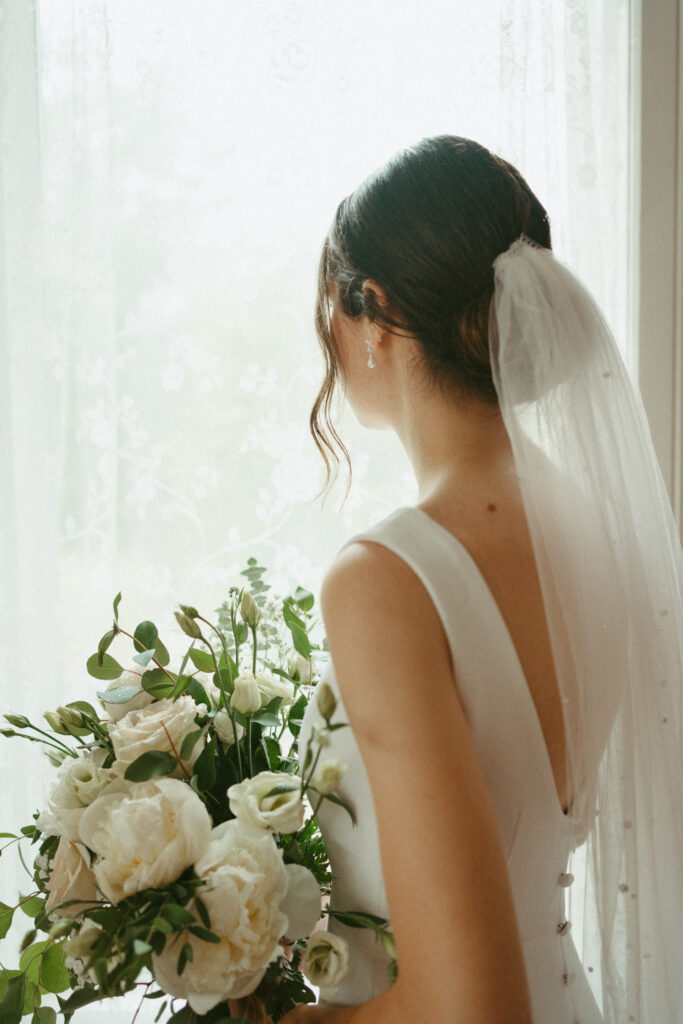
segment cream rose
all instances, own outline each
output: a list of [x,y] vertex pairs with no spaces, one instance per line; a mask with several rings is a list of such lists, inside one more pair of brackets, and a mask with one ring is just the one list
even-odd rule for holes
[[245,715],[253,713],[261,708],[261,694],[255,678],[252,674],[241,674],[234,679],[234,691],[230,699],[230,704],[231,708]]
[[298,677],[301,683],[306,684],[310,684],[312,680],[313,665],[311,660],[303,657],[298,651],[288,658],[288,665],[289,673],[292,677],[298,673]]
[[170,778],[160,778],[141,783],[120,784],[121,790],[117,792],[106,792],[84,812],[80,825],[81,839],[98,856],[93,869],[100,889],[113,904],[145,888],[164,886],[173,881],[202,855],[208,843],[211,830],[210,817],[200,797],[184,782]]
[[[124,769],[145,752],[155,750],[179,753],[185,736],[196,730],[195,717],[206,713],[205,705],[200,706],[186,693],[174,701],[169,698],[159,700],[139,710],[131,711],[118,722],[109,726],[109,734],[117,761]],[[186,769],[191,769],[205,745],[205,737],[201,737],[195,744],[189,756],[183,763]],[[179,764],[173,775],[178,778],[186,774]]]
[[[125,671],[108,685],[102,698],[106,706],[106,710],[111,720],[117,722],[131,711],[138,710],[151,704],[155,698],[142,687],[142,676],[147,669],[139,667]],[[111,691],[135,685],[139,692],[123,703],[116,703],[107,700],[106,695]],[[157,667],[150,663],[150,668]]]
[[339,788],[345,771],[345,766],[341,766],[337,759],[328,759],[321,762],[316,769],[311,780],[314,788],[321,794],[327,795],[332,793]]
[[[214,720],[214,728],[217,736],[224,744],[229,746],[235,742],[235,733],[232,722],[228,713],[225,709],[220,709],[216,714]],[[238,742],[244,734],[244,728],[237,722],[235,726]]]
[[[206,881],[206,888],[199,890],[210,917],[211,928],[220,938],[220,943],[207,943],[187,932],[168,939],[162,953],[152,957],[153,975],[162,989],[172,995],[187,999],[192,1010],[199,1015],[207,1013],[220,1002],[229,998],[243,998],[255,989],[269,965],[281,951],[279,940],[287,930],[287,917],[279,907],[287,889],[287,875],[281,853],[271,836],[246,833],[238,820],[230,820],[213,829],[207,849],[195,864],[195,872]],[[193,948],[194,956],[179,977],[176,970],[179,951],[186,942]]]
[[59,835],[76,842],[80,839],[79,826],[84,810],[118,777],[116,772],[101,767],[102,757],[98,749],[93,756],[87,753],[75,759],[70,757],[66,758],[58,770],[57,777],[49,795],[46,809],[37,820],[37,826],[46,835]]
[[78,900],[78,903],[71,903],[59,909],[56,916],[74,917],[98,900],[95,877],[91,869],[91,860],[90,853],[82,843],[76,843],[62,836],[59,842],[47,884],[49,894],[45,906],[45,910],[49,917],[58,905],[66,901]]
[[331,932],[317,932],[309,940],[301,964],[301,971],[312,984],[320,989],[320,994],[323,999],[332,998],[337,992],[340,984],[351,973],[351,967],[348,944],[344,938]]
[[[229,807],[246,829],[256,833],[270,832],[293,833],[299,830],[303,824],[305,809],[301,797],[301,780],[295,776],[280,772],[264,771],[228,788]],[[282,790],[271,795],[271,791],[276,788]]]
[[274,698],[279,696],[282,700],[282,706],[290,705],[293,702],[295,694],[294,686],[290,681],[278,676],[265,672],[257,672],[255,676],[256,683],[261,695],[261,702],[262,706],[267,705]]

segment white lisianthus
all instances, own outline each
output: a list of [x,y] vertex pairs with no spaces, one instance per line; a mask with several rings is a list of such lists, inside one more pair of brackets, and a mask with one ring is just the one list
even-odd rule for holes
[[313,665],[311,660],[304,657],[298,651],[288,657],[288,669],[291,676],[298,674],[299,681],[304,684],[310,684],[312,680]]
[[[200,894],[209,914],[212,931],[221,938],[219,943],[207,943],[186,931],[167,941],[162,954],[152,956],[152,969],[156,981],[165,992],[186,999],[193,1011],[199,1015],[206,1014],[222,1000],[242,998],[254,991],[268,966],[281,952],[280,939],[287,931],[287,918],[280,907],[287,889],[287,875],[280,851],[271,836],[264,834],[257,836],[246,832],[239,821],[233,819],[214,828],[206,851],[195,864],[195,871],[206,883]],[[185,943],[189,943],[194,954],[181,975],[177,974],[178,953]]]
[[56,779],[48,798],[47,807],[38,818],[36,824],[44,835],[61,835],[75,842],[80,839],[79,826],[83,812],[117,777],[117,773],[101,767],[93,756],[87,753],[75,759],[67,756],[58,770]]
[[313,786],[320,794],[329,795],[339,788],[346,767],[341,765],[337,759],[326,759],[321,762],[316,769],[311,780]]
[[253,713],[261,708],[261,694],[255,678],[251,673],[247,674],[241,674],[234,679],[234,691],[230,699],[230,704],[231,708],[245,715]]
[[287,878],[288,882],[286,896],[281,904],[281,908],[288,918],[287,938],[292,941],[305,938],[312,933],[320,918],[321,912],[321,894],[319,885],[312,873],[302,865],[290,863],[286,865]]
[[[109,726],[109,734],[117,761],[124,769],[144,753],[152,750],[179,753],[186,735],[196,730],[195,717],[206,713],[205,705],[200,706],[185,693],[175,700],[165,698],[136,711],[131,711],[118,722]],[[198,739],[184,763],[186,769],[190,770],[204,748],[205,740],[203,736]],[[179,765],[173,774],[176,778],[184,775],[183,768]]]
[[[301,828],[306,813],[301,797],[301,780],[295,776],[282,772],[264,771],[229,787],[228,794],[230,808],[246,829],[256,833],[272,832],[293,833]],[[280,791],[272,793],[275,788]]]
[[319,988],[322,999],[332,998],[337,992],[340,984],[352,972],[348,944],[344,938],[331,932],[318,932],[311,936],[301,962],[301,971],[311,984]]
[[159,888],[172,882],[205,852],[211,830],[211,820],[202,800],[186,783],[172,778],[159,778],[140,783],[120,783],[106,792],[85,811],[80,822],[81,840],[98,855],[93,868],[98,885],[107,898],[114,904],[126,897],[145,888]]
[[256,673],[255,679],[261,695],[261,702],[262,706],[267,705],[274,698],[279,696],[282,700],[282,707],[293,703],[295,693],[294,686],[290,681],[278,676],[265,672],[261,671]]
[[93,903],[98,900],[95,877],[91,869],[91,860],[90,853],[82,843],[73,842],[61,835],[47,884],[49,894],[45,906],[46,913],[50,916],[57,906],[63,902],[76,900],[80,901],[60,908],[59,916],[74,917],[86,908],[93,909]]
[[[214,720],[214,728],[217,736],[225,745],[229,746],[235,742],[235,731],[231,720],[229,714],[226,709],[222,708],[216,714]],[[244,734],[244,727],[236,722],[237,739],[240,740]]]
[[111,682],[104,692],[105,694],[123,687],[134,686],[138,687],[138,693],[123,703],[116,703],[107,701],[106,696],[102,698],[106,706],[106,710],[111,720],[117,722],[131,711],[138,710],[151,704],[155,698],[142,687],[142,676],[146,670],[156,667],[151,662],[147,669],[140,666],[124,671],[121,676]]

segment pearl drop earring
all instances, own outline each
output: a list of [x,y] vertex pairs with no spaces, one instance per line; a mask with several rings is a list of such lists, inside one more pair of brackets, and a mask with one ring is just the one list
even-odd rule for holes
[[372,340],[368,338],[365,342],[369,355],[367,364],[369,368],[374,368],[375,364],[373,356]]

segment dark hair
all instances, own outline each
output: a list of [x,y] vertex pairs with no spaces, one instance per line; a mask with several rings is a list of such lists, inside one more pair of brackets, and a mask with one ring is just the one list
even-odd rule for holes
[[[326,374],[310,415],[310,430],[327,468],[324,491],[331,483],[330,452],[338,470],[339,459],[321,421],[321,410],[328,430],[346,458],[351,476],[350,458],[329,417],[336,381],[345,374],[330,322],[329,291],[332,280],[337,283],[342,311],[354,319],[364,315],[396,333],[406,330],[419,344],[421,370],[428,385],[455,397],[473,396],[490,403],[497,403],[489,359],[488,322],[494,281],[493,262],[522,233],[543,247],[551,248],[550,229],[547,213],[516,168],[475,142],[455,136],[443,135],[425,139],[398,153],[341,202],[321,252],[314,323],[326,362]],[[379,307],[373,292],[362,287],[370,278],[384,289],[390,309]]]

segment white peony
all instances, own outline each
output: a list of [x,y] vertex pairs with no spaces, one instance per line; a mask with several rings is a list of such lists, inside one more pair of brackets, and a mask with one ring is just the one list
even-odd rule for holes
[[301,964],[301,971],[311,984],[319,988],[321,997],[327,999],[335,996],[341,983],[351,972],[348,944],[344,938],[331,932],[317,932],[309,940]]
[[[253,992],[269,965],[281,953],[280,940],[287,930],[287,917],[280,908],[287,886],[287,875],[280,851],[270,835],[256,836],[245,831],[238,820],[231,820],[213,828],[207,850],[195,864],[195,871],[207,884],[200,892],[210,917],[211,928],[220,938],[220,943],[207,943],[187,931],[167,940],[163,953],[152,957],[154,978],[164,991],[187,1000],[191,1008],[199,1015],[207,1013],[221,1001],[231,998],[239,999]],[[176,970],[179,951],[186,942],[192,946],[194,955],[180,977]]]
[[81,840],[99,856],[93,866],[98,885],[112,904],[145,888],[165,886],[173,881],[202,855],[207,845],[211,831],[210,817],[200,797],[184,782],[170,778],[159,778],[140,783],[119,784],[120,790],[106,792],[85,811],[80,822]]
[[139,692],[124,703],[116,703],[107,701],[106,697],[102,698],[106,706],[106,710],[111,720],[117,722],[129,712],[134,710],[138,710],[152,703],[155,698],[142,687],[142,676],[146,670],[157,667],[152,663],[146,669],[141,666],[124,671],[121,676],[111,682],[104,692],[105,694],[122,687],[137,686]]
[[345,771],[345,766],[341,766],[337,759],[326,759],[321,762],[316,769],[311,780],[314,788],[321,794],[327,795],[332,793],[339,788]]
[[284,900],[281,904],[281,908],[288,918],[287,938],[292,941],[305,938],[311,934],[320,919],[321,911],[321,894],[319,885],[311,871],[299,864],[286,864],[286,870],[288,879],[287,892]]
[[241,674],[234,679],[234,690],[230,700],[230,704],[231,708],[245,715],[253,713],[260,709],[261,705],[261,694],[255,678],[251,673],[247,674]]
[[86,808],[118,777],[116,772],[101,767],[102,757],[96,755],[107,754],[98,750],[94,754],[86,753],[75,759],[67,756],[58,770],[56,778],[49,795],[46,808],[39,816],[36,823],[45,836],[60,835],[77,842],[80,838],[79,827],[81,818]]
[[[185,694],[174,701],[169,698],[159,700],[139,710],[131,711],[118,722],[109,726],[109,735],[112,742],[116,759],[120,767],[126,767],[147,751],[156,750],[179,754],[184,738],[190,733],[196,731],[195,717],[206,713],[205,705],[200,706],[189,696]],[[204,748],[206,737],[201,737],[194,745],[189,756],[183,763],[188,772]],[[186,774],[179,764],[173,775],[178,778]]]
[[83,844],[74,842],[61,835],[47,884],[49,894],[45,906],[46,912],[50,917],[61,902],[69,901],[67,906],[59,907],[58,916],[74,917],[87,908],[93,909],[93,903],[99,900],[95,877],[91,869],[91,855]]
[[[246,829],[256,833],[270,832],[291,833],[297,832],[302,826],[305,814],[305,808],[301,798],[301,780],[295,776],[282,772],[264,771],[229,787],[228,794],[230,808]],[[282,791],[271,795],[271,791],[276,788]]]

